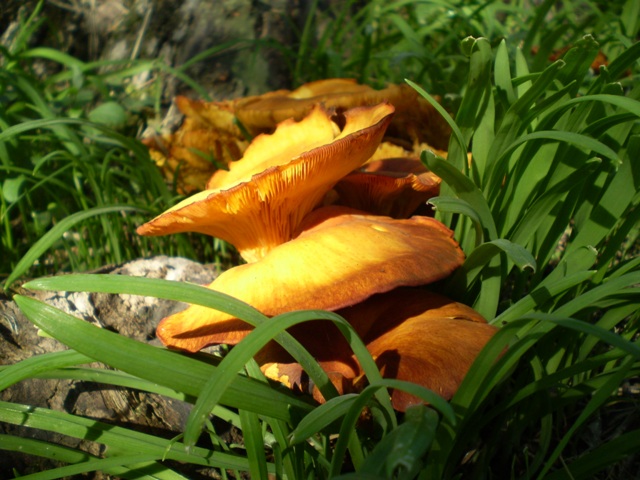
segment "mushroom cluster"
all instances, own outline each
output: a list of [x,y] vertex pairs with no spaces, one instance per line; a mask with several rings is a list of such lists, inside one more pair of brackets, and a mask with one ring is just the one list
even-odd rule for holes
[[[191,193],[204,189],[208,179],[217,169],[225,169],[228,164],[241,158],[249,144],[248,139],[263,133],[272,133],[278,124],[287,119],[300,120],[307,116],[317,104],[321,104],[339,113],[355,107],[376,105],[386,100],[396,108],[396,113],[386,133],[388,138],[382,145],[380,158],[401,157],[419,152],[425,148],[445,149],[450,132],[449,127],[436,112],[434,108],[407,85],[391,85],[384,89],[377,90],[349,79],[329,79],[307,83],[292,91],[280,90],[260,95],[219,102],[205,102],[180,96],[175,99],[176,106],[185,117],[183,124],[176,132],[147,138],[143,142],[149,147],[151,157],[171,181],[176,181],[181,193]],[[389,150],[394,150],[396,154],[389,154]]]
[[[338,312],[353,325],[379,366],[383,376],[416,382],[450,399],[476,356],[495,331],[480,315],[468,307],[425,290],[424,286],[449,276],[465,258],[450,229],[431,217],[412,214],[425,200],[438,194],[439,180],[418,163],[403,159],[377,160],[369,163],[391,122],[395,109],[389,102],[339,111],[315,104],[302,120],[284,119],[271,134],[259,134],[247,148],[243,158],[214,173],[202,190],[137,229],[140,235],[160,235],[188,231],[199,232],[221,238],[234,245],[247,263],[228,269],[207,287],[244,301],[268,316],[304,309],[321,309]],[[169,348],[195,352],[211,344],[237,344],[252,328],[242,320],[209,308],[195,305],[162,320],[157,329],[158,338]],[[363,373],[344,338],[332,324],[316,321],[291,329],[291,333],[312,353],[341,394],[362,387]],[[267,376],[300,391],[309,391],[303,370],[277,344],[269,345],[260,352],[257,358]],[[401,411],[421,400],[398,391],[392,393],[393,407]],[[322,402],[322,394],[311,388],[315,398]]]

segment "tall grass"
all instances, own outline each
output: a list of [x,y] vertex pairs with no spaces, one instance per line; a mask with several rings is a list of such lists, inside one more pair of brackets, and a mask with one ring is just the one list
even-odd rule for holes
[[[395,2],[392,8],[375,1],[354,13],[349,2],[318,39],[311,33],[318,16],[310,19],[299,47],[295,76],[363,72],[364,80],[392,78],[394,67],[411,74],[412,85],[431,102],[430,93],[447,84],[459,99],[454,116],[434,102],[453,127],[447,162],[426,151],[422,159],[446,184],[440,197],[431,200],[440,218],[453,228],[468,257],[464,265],[441,287],[445,293],[474,307],[501,330],[483,351],[450,404],[418,386],[381,379],[365,349],[343,319],[331,313],[314,311],[287,313],[269,320],[245,304],[203,288],[155,280],[95,275],[71,275],[30,281],[25,288],[139,294],[206,305],[240,317],[257,328],[222,360],[182,355],[143,344],[92,326],[28,297],[15,296],[16,303],[34,324],[69,347],[69,351],[38,356],[0,370],[0,388],[31,378],[74,378],[146,390],[195,403],[182,438],[172,441],[60,412],[7,403],[0,404],[0,421],[92,439],[109,447],[110,456],[102,459],[39,441],[0,435],[0,447],[60,459],[70,465],[25,478],[56,478],[97,469],[126,478],[184,478],[165,459],[276,478],[632,478],[638,472],[640,444],[639,396],[626,386],[636,384],[640,373],[639,314],[640,261],[637,256],[640,168],[640,111],[638,19],[630,16],[637,2],[629,1],[600,10],[593,2],[580,2],[576,10],[556,10],[555,2],[545,2],[524,17],[524,3]],[[339,324],[366,371],[369,384],[362,392],[338,397],[318,365],[285,330],[292,325],[317,318]],[[251,358],[258,348],[273,337],[299,361],[330,402],[320,407],[268,384]],[[194,446],[202,434],[212,434],[206,421],[210,414],[229,420],[242,431],[245,443],[240,453],[230,453],[223,448]],[[388,403],[386,388],[406,389],[430,402],[396,416]],[[61,128],[59,145],[87,148],[85,143],[75,144],[67,120],[57,123],[43,117],[44,128]],[[610,64],[593,73],[589,66],[602,49],[609,55]],[[548,52],[570,43],[574,45],[560,60],[548,61]],[[116,369],[109,372],[81,366],[98,360]],[[139,197],[124,197],[122,202],[139,209]],[[442,79],[426,65],[433,54]],[[357,422],[365,406],[371,414],[366,424]],[[598,28],[603,38],[583,34]],[[137,159],[147,154],[130,146]],[[71,157],[59,146],[59,158]],[[82,121],[78,128],[97,128]],[[431,41],[443,48],[435,53]]]
[[310,14],[299,36],[299,43],[290,50],[294,85],[315,79],[347,77],[380,87],[390,82],[400,82],[407,78],[419,84],[431,94],[442,96],[447,105],[456,109],[465,88],[468,58],[460,48],[460,40],[468,36],[487,38],[494,49],[505,38],[512,59],[516,49],[533,71],[542,71],[550,57],[571,46],[587,34],[595,35],[604,54],[613,59],[632,44],[638,32],[637,2],[623,1],[604,4],[593,1],[565,2],[520,0],[509,2],[487,1],[412,1],[400,0],[388,2],[378,0],[363,2],[352,0],[332,4],[328,8],[316,0],[310,3]]

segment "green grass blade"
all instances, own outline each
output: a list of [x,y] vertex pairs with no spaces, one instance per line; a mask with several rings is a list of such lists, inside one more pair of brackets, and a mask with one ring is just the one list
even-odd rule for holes
[[[491,89],[491,73],[493,61],[492,50],[488,39],[467,37],[463,42],[462,49],[469,51],[469,75],[465,93],[455,118],[455,123],[459,128],[465,143],[451,142],[449,146],[449,160],[457,170],[466,172],[469,167],[467,158],[468,146],[480,121],[485,115],[486,111],[493,109]],[[486,157],[478,159],[481,163],[477,174],[480,179],[485,167],[484,161]]]
[[632,136],[629,141],[628,154],[615,174],[605,191],[591,211],[588,219],[583,223],[576,225],[577,234],[567,247],[567,254],[576,248],[587,245],[598,245],[613,229],[640,189],[640,166],[637,161],[637,156],[640,152],[640,136]]
[[[305,311],[285,313],[272,318],[267,322],[260,324],[243,339],[222,361],[203,389],[202,393],[190,414],[185,431],[185,442],[189,445],[194,445],[198,438],[203,427],[205,419],[211,410],[222,398],[222,394],[231,383],[236,375],[257,352],[284,330],[299,323],[311,320],[329,320],[334,322],[346,337],[361,362],[364,372],[373,382],[381,378],[378,369],[368,353],[364,354],[359,352],[366,352],[366,348],[349,323],[339,316],[330,312],[312,310]],[[369,358],[368,364],[363,362],[367,354]]]
[[422,466],[422,459],[428,451],[433,441],[439,421],[438,414],[433,410],[423,405],[417,405],[407,409],[403,423],[379,442],[364,463],[358,473],[384,476],[386,478],[393,478],[395,473],[396,478],[413,478],[420,470]]
[[[593,394],[588,404],[563,437],[556,448],[548,458],[544,468],[538,476],[539,479],[544,478],[545,474],[549,471],[571,439],[573,435],[592,414],[606,401],[610,398],[612,394],[626,377],[628,372],[637,358],[632,357],[623,363],[615,374],[611,375],[607,382]],[[640,355],[640,349],[637,355]]]
[[584,148],[590,152],[594,152],[611,159],[620,165],[622,161],[616,152],[604,144],[590,137],[572,132],[562,131],[539,131],[527,135],[521,136],[507,148],[499,162],[503,162],[507,157],[521,145],[532,140],[539,140],[555,142],[563,142]]
[[11,366],[4,366],[0,371],[0,391],[1,391],[16,383],[25,379],[51,370],[89,363],[93,361],[90,357],[81,354],[72,350],[66,350],[68,351],[54,352],[33,356]]
[[496,51],[496,55],[494,73],[496,89],[498,98],[501,98],[504,104],[509,106],[516,102],[516,93],[513,87],[506,41],[503,39],[500,43]]
[[[28,297],[15,296],[14,299],[25,315],[37,326],[58,340],[81,353],[123,371],[195,397],[199,396],[206,382],[216,370],[214,366],[180,354],[141,343],[81,321],[50,306]],[[308,404],[290,395],[286,395],[256,381],[239,376],[235,370],[228,389],[220,392],[223,404],[245,409],[284,420],[290,420],[291,408],[305,410],[311,409]]]
[[0,450],[19,452],[30,455],[40,456],[68,463],[75,463],[82,462],[94,457],[86,452],[36,439],[27,438],[4,434],[0,434]]
[[555,314],[563,316],[571,316],[582,310],[593,306],[603,299],[612,296],[620,294],[626,289],[640,283],[640,271],[636,271],[625,274],[619,277],[610,279],[602,284],[595,287],[583,293],[577,297],[571,300],[555,310]]
[[508,309],[503,312],[490,322],[495,325],[504,325],[520,318],[528,312],[542,309],[551,300],[561,294],[589,280],[596,273],[593,271],[580,271],[554,282],[550,282],[544,285],[539,286]]
[[79,439],[90,439],[110,447],[113,456],[126,453],[132,453],[151,456],[155,459],[168,459],[205,466],[243,470],[248,470],[248,463],[246,459],[239,456],[218,452],[214,452],[205,448],[195,447],[188,449],[182,443],[139,432],[62,412],[37,407],[0,402],[0,421],[60,433]]
[[540,195],[525,209],[525,205],[521,205],[518,215],[513,225],[505,224],[505,228],[510,230],[507,236],[515,243],[522,245],[527,245],[539,229],[545,228],[544,223],[550,211],[552,211],[553,207],[563,202],[564,199],[574,191],[580,191],[587,180],[594,173],[601,163],[600,159],[591,159],[583,163],[582,167],[569,175],[563,180],[557,183]]
[[298,424],[291,434],[289,442],[293,445],[303,442],[317,433],[331,425],[333,422],[342,417],[348,412],[357,394],[345,394],[331,399],[316,408],[304,417]]
[[61,64],[68,68],[77,68],[83,71],[86,67],[86,63],[75,57],[56,49],[45,47],[36,47],[20,53],[20,57],[24,59],[29,59],[40,58],[49,60]]
[[[154,456],[150,455],[131,457],[116,457],[109,462],[103,461],[85,452],[43,441],[0,434],[0,450],[5,450],[24,453],[30,455],[38,456],[73,464],[66,467],[57,468],[29,475],[19,477],[34,480],[46,480],[67,477],[71,475],[99,470],[104,473],[124,478],[129,478],[139,480],[183,480],[187,478],[155,462],[147,463],[140,465],[134,465],[139,461],[145,461],[154,460]],[[129,467],[123,465],[129,465],[132,459],[134,464]]]
[[484,243],[475,249],[466,259],[464,263],[447,281],[445,289],[451,295],[457,292],[462,292],[469,291],[474,282],[477,280],[482,270],[490,265],[493,259],[503,253],[521,270],[530,269],[534,272],[536,271],[536,262],[532,255],[524,248],[505,239],[498,239],[493,241]]
[[451,188],[454,194],[459,198],[472,205],[481,221],[485,239],[489,240],[493,240],[497,238],[497,232],[492,214],[482,193],[474,183],[466,176],[447,161],[428,151],[423,151],[421,155],[421,161],[432,171],[442,178]]
[[[190,284],[154,279],[108,275],[86,275],[79,274],[37,279],[27,283],[23,287],[34,289],[74,291],[87,291],[118,294],[134,294],[151,296],[206,306],[220,311],[241,319],[254,326],[264,323],[269,319],[249,305],[229,296],[204,287]],[[323,395],[330,398],[337,394],[335,388],[318,364],[297,340],[286,333],[275,338],[305,369]]]
[[472,222],[475,232],[475,247],[477,248],[482,242],[484,237],[483,232],[482,222],[478,213],[471,204],[461,199],[452,197],[436,197],[428,200],[428,203],[434,206],[435,210],[441,212],[460,214],[467,216]]
[[467,146],[464,135],[454,120],[444,108],[430,95],[423,89],[412,81],[405,79],[405,82],[409,84],[413,88],[434,107],[439,114],[445,119],[448,125],[452,128],[453,138],[457,143],[460,152],[459,157],[461,158],[456,159],[456,164],[459,164],[463,166],[467,164],[467,153],[466,155]]
[[101,459],[88,460],[84,462],[73,465],[51,469],[43,472],[21,476],[20,479],[33,480],[50,480],[99,471],[127,479],[164,480],[188,480],[187,478],[172,471],[153,460],[162,460],[158,455],[148,455],[133,455],[119,456]]
[[239,415],[242,428],[242,436],[249,465],[249,470],[253,478],[268,478],[267,463],[265,449],[262,433],[262,428],[257,414],[244,410],[240,410]]
[[536,314],[532,313],[527,317],[535,320],[539,320],[544,323],[553,323],[560,326],[596,337],[601,341],[606,343],[620,350],[625,352],[631,357],[640,357],[640,344],[629,341],[616,333],[598,326],[577,319],[559,316],[556,311],[552,314]]
[[[583,79],[588,73],[592,63],[600,50],[600,46],[591,35],[586,35],[576,43],[562,58],[566,65],[559,73],[557,79],[565,85],[571,84],[576,79]],[[575,84],[574,88],[570,95],[576,97],[580,84]]]
[[404,381],[389,379],[383,379],[376,383],[368,386],[359,394],[348,401],[350,405],[341,425],[337,442],[334,449],[334,454],[331,464],[331,475],[335,475],[339,474],[348,446],[354,434],[356,424],[363,408],[371,401],[371,397],[375,395],[380,388],[392,388],[402,390],[420,398],[442,413],[443,415],[450,423],[455,424],[455,415],[450,405],[441,397],[430,390],[419,385]]
[[595,478],[596,474],[608,467],[616,464],[622,461],[626,458],[637,453],[640,449],[640,429],[636,429],[611,440],[603,445],[597,447],[582,455],[571,463],[567,465],[567,470],[559,470],[546,475],[544,479],[551,480],[561,480],[567,478],[568,475],[575,479],[586,479]]
[[593,94],[569,99],[563,102],[559,102],[549,108],[540,122],[540,127],[545,129],[553,127],[558,121],[560,117],[570,110],[583,103],[598,102],[603,104],[607,104],[621,108],[640,118],[640,102],[632,98],[604,93],[602,94]]
[[[154,393],[167,397],[191,403],[195,401],[194,397],[185,394],[158,384],[120,371],[97,368],[81,367],[64,367],[62,368],[54,368],[39,372],[34,373],[25,378],[54,379],[59,379],[91,382],[128,388]],[[221,406],[217,415],[230,423],[237,424],[232,419],[226,418]],[[3,372],[14,366],[5,366],[0,368],[0,372]]]
[[48,231],[45,235],[32,245],[28,252],[25,254],[5,281],[4,286],[5,290],[9,288],[13,282],[21,276],[25,274],[34,263],[44,253],[66,232],[75,225],[83,220],[105,214],[136,211],[140,211],[140,209],[124,205],[112,205],[110,206],[93,208],[88,210],[77,212],[64,218]]

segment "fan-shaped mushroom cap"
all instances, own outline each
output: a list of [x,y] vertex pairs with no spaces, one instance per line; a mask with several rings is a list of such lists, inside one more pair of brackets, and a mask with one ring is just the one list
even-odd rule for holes
[[[375,294],[391,290],[397,287],[423,285],[446,277],[463,262],[464,255],[452,236],[452,232],[436,220],[426,217],[397,220],[386,217],[343,213],[350,210],[337,207],[328,207],[315,211],[304,221],[307,228],[296,238],[273,249],[260,261],[232,268],[221,274],[208,288],[231,295],[253,306],[268,316],[301,309],[317,309],[334,310],[355,304]],[[252,328],[244,322],[212,309],[195,305],[164,319],[158,327],[157,335],[167,346],[190,351],[197,351],[210,344],[221,343],[236,344]]]
[[256,261],[272,248],[291,239],[292,234],[306,214],[310,212],[339,179],[360,166],[369,158],[379,143],[395,109],[389,104],[384,103],[373,107],[362,107],[345,112],[345,126],[341,131],[324,109],[316,108],[301,122],[288,121],[281,124],[274,134],[257,137],[247,150],[243,159],[233,163],[229,171],[218,171],[211,179],[206,190],[194,195],[138,228],[138,233],[144,235],[161,235],[189,231],[207,234],[223,239],[233,244],[248,262]]
[[[420,289],[400,288],[373,297],[359,304],[337,312],[352,324],[365,343],[384,377],[405,380],[425,386],[447,399],[452,397],[478,354],[497,329],[487,324],[482,316],[469,307],[442,296]],[[329,322],[313,321],[296,326],[289,330],[318,361],[341,394],[356,391],[360,387],[362,371],[343,335]],[[294,390],[311,392],[318,401],[323,401],[322,396],[308,381],[299,364],[295,363],[281,347],[272,342],[256,357],[268,378],[280,381]],[[400,391],[393,391],[392,402],[395,409],[402,411],[422,400]]]

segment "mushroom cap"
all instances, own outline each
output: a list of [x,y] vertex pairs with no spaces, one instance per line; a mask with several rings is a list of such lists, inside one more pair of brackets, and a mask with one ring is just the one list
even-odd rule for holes
[[371,213],[389,216],[395,218],[406,218],[413,214],[420,205],[439,194],[441,179],[436,175],[425,168],[420,161],[409,158],[395,158],[368,163],[361,170],[350,173],[336,184],[334,189],[338,196],[337,204],[354,208]]
[[[301,120],[316,106],[320,104],[337,112],[360,106],[368,106],[387,101],[395,107],[397,112],[387,134],[408,145],[407,150],[419,156],[416,144],[431,139],[442,148],[446,148],[449,134],[448,127],[434,108],[406,84],[390,85],[381,91],[358,83],[352,79],[329,79],[307,83],[294,90],[278,90],[260,95],[219,102],[207,102],[176,96],[175,105],[186,116],[183,124],[176,133],[176,137],[192,130],[209,131],[216,138],[215,142],[223,145],[236,143],[246,147],[246,132],[255,137],[261,133],[271,133],[279,123],[288,119]],[[197,172],[193,175],[185,175],[189,181],[182,182],[182,174],[178,184],[184,183],[183,191],[202,190],[201,174]],[[218,146],[206,147],[201,151],[218,150]],[[209,164],[207,172],[211,173],[216,169]],[[180,159],[171,159],[174,164],[179,163]],[[438,152],[442,157],[447,152]],[[195,179],[195,185],[188,183]],[[392,156],[402,156],[401,152]]]
[[[449,399],[454,395],[475,358],[497,329],[487,324],[482,316],[469,307],[437,294],[416,288],[400,288],[375,296],[357,305],[337,311],[356,329],[380,369],[383,377],[404,380],[419,384]],[[313,321],[296,326],[289,330],[317,360],[341,394],[356,391],[363,385],[362,371],[345,338],[331,322]],[[256,356],[265,375],[298,391],[312,393],[316,400],[323,401],[322,395],[308,380],[302,369],[279,345],[271,342]],[[404,411],[411,405],[422,403],[421,399],[395,389],[392,393],[392,404],[396,410]]]
[[292,91],[278,91],[259,96],[236,100],[235,113],[242,124],[249,129],[255,131],[269,131],[282,121],[290,118],[300,119],[307,115],[315,105],[321,104],[328,108],[333,108],[341,111],[356,107],[373,105],[383,102],[388,102],[392,104],[398,109],[404,109],[413,103],[417,96],[417,92],[407,85],[391,85],[381,90],[376,90],[366,85],[359,84],[353,79],[327,79],[307,83]]
[[272,248],[291,239],[292,234],[305,216],[316,206],[339,179],[360,166],[369,158],[378,145],[394,111],[393,106],[384,103],[371,107],[363,107],[346,111],[344,128],[340,130],[324,109],[317,107],[301,122],[288,121],[281,124],[274,134],[256,137],[241,160],[231,164],[229,171],[219,171],[210,179],[207,190],[195,194],[137,229],[140,235],[162,235],[189,231],[203,233],[220,238],[234,245],[246,261],[252,262],[261,258]]
[[[376,296],[370,301],[339,312],[360,332],[367,347],[384,377],[408,381],[428,388],[448,400],[454,395],[476,357],[498,328],[487,324],[485,319],[470,307],[437,294],[414,289],[398,289],[388,294]],[[392,394],[392,404],[396,410],[405,411],[408,406],[423,403],[420,399],[396,389]]]
[[[222,274],[208,287],[242,300],[268,316],[303,309],[337,310],[357,303],[377,293],[388,291],[400,286],[424,285],[444,278],[463,263],[464,256],[450,230],[433,218],[421,217],[399,220],[386,217],[356,214],[351,210],[338,207],[325,207],[314,212],[305,220],[304,229],[296,238],[273,249],[257,262],[233,267]],[[253,328],[241,320],[212,309],[193,304],[185,310],[164,319],[158,327],[157,334],[164,344],[170,347],[195,352],[211,344],[221,343],[236,344]]]

